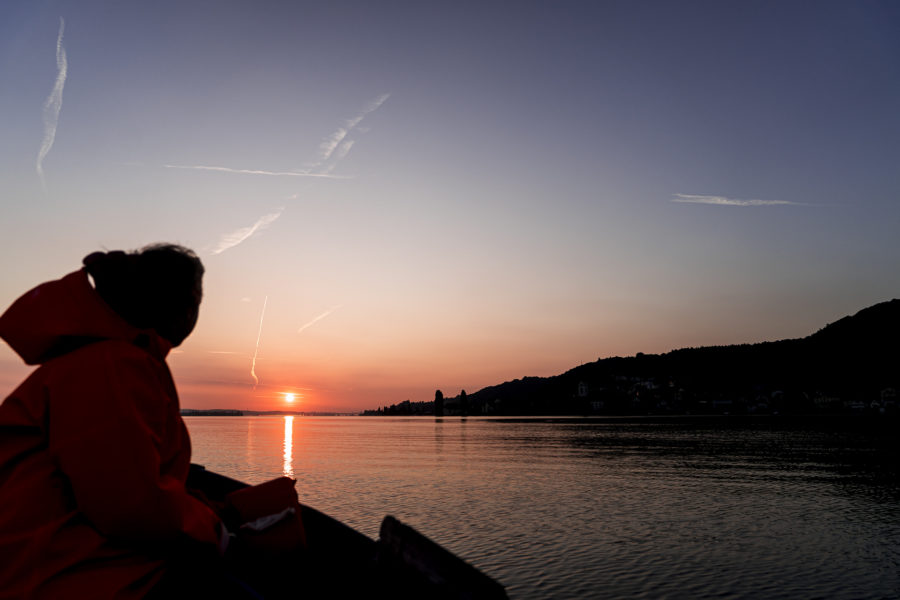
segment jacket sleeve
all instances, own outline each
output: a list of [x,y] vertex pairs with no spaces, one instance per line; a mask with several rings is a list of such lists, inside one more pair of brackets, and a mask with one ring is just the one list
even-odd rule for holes
[[164,461],[173,461],[172,452],[189,451],[181,448],[167,448],[176,432],[165,430],[173,421],[167,413],[178,408],[166,392],[165,379],[160,376],[160,367],[143,351],[126,343],[107,342],[95,344],[64,359],[69,362],[48,384],[47,393],[50,401],[49,434],[50,450],[68,480],[78,508],[96,529],[108,537],[147,542],[173,542],[183,533],[200,542],[217,544],[219,535],[219,520],[210,508],[186,492],[184,482],[166,471]]

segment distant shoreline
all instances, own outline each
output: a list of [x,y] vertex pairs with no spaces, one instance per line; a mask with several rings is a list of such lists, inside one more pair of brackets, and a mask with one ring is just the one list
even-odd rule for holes
[[426,415],[366,415],[357,412],[351,413],[287,411],[264,411],[221,409],[182,409],[182,417],[231,417],[264,416],[341,417],[377,416],[399,418],[432,419],[436,422],[478,420],[505,423],[544,421],[551,422],[628,424],[632,423],[685,424],[716,423],[722,425],[730,423],[736,424],[787,425],[791,426],[832,424],[838,422],[845,425],[870,427],[874,425],[896,429],[900,423],[900,415],[892,414],[850,413],[768,414],[722,414],[710,413],[704,414],[632,415],[471,415],[467,416],[451,415],[440,416]]
[[332,412],[298,411],[263,411],[236,409],[194,409],[186,408],[181,410],[181,416],[277,416],[360,416],[357,412],[348,413]]

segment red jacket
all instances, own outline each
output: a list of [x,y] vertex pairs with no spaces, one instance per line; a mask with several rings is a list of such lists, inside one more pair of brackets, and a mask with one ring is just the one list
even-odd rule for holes
[[164,359],[171,345],[152,331],[135,329],[104,303],[81,270],[33,289],[15,302],[0,318],[0,336],[29,364],[41,364],[0,406],[0,598],[139,598],[162,577],[166,555],[189,538],[213,548],[218,540],[219,521],[210,508],[186,492],[185,482],[190,462],[190,441],[181,414],[174,384]]

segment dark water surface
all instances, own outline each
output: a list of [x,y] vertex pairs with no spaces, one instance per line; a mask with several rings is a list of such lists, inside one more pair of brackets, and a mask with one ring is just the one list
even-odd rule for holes
[[512,598],[885,598],[900,597],[900,426],[852,420],[822,420],[806,425],[763,419],[492,419],[356,417],[186,417],[194,445],[194,462],[254,484],[286,473],[297,479],[301,501],[324,511],[375,538],[382,517],[389,512],[502,581]]

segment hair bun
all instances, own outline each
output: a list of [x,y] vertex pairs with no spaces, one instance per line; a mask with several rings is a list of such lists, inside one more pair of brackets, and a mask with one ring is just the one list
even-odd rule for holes
[[83,258],[82,263],[85,266],[89,266],[98,261],[103,259],[107,253],[98,251],[92,253],[88,255]]
[[129,255],[122,251],[118,250],[110,252],[95,252],[84,257],[82,262],[92,276],[113,272],[121,272],[126,269],[129,262]]

